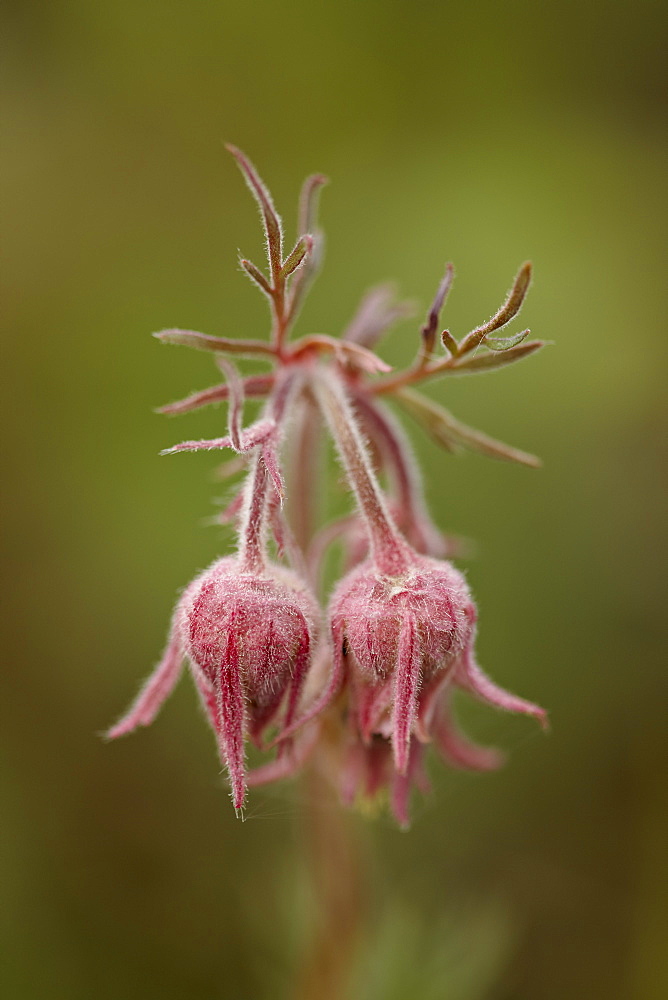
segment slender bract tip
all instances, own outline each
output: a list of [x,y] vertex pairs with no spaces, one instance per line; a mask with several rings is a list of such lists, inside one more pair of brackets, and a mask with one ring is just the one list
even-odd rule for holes
[[234,145],[226,143],[226,149],[233,155],[260,210],[262,216],[267,246],[267,253],[272,276],[275,281],[279,273],[281,265],[283,234],[281,220],[274,206],[271,195],[256,169],[248,157]]
[[302,187],[299,202],[298,223],[300,232],[311,232],[316,224],[319,189],[330,182],[326,175],[318,173],[307,177]]
[[304,261],[313,249],[314,240],[312,234],[305,234],[298,239],[295,246],[283,263],[281,269],[281,277],[287,277],[295,271]]
[[459,345],[459,354],[465,354],[472,350],[485,340],[487,335],[505,326],[519,313],[531,282],[532,272],[532,266],[530,260],[521,265],[503,305],[487,322],[469,333]]
[[239,261],[241,267],[246,273],[260,288],[265,294],[271,297],[272,293],[271,287],[269,283],[258,267],[249,260],[240,256]]

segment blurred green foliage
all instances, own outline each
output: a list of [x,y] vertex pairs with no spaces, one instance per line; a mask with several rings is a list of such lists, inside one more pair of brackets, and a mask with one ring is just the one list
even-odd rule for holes
[[[503,684],[551,708],[554,733],[546,740],[527,720],[507,719],[462,701],[461,712],[480,738],[512,750],[507,769],[477,778],[433,768],[434,795],[415,807],[414,829],[403,836],[386,821],[351,820],[370,854],[370,917],[349,986],[353,1000],[560,1000],[565,997],[647,1000],[667,994],[660,886],[665,883],[665,642],[659,625],[666,599],[661,548],[666,486],[661,447],[664,330],[665,140],[659,82],[665,9],[654,0],[554,4],[367,0],[363,3],[93,2],[13,2],[6,5],[3,68],[5,451],[5,671],[2,704],[2,926],[4,995],[19,1000],[289,998],[310,905],[301,858],[305,792],[296,784],[253,793],[247,823],[236,822],[191,688],[184,682],[153,729],[110,747],[98,740],[159,654],[176,591],[223,549],[228,537],[200,522],[212,513],[214,455],[161,459],[157,451],[181,438],[220,434],[220,409],[168,421],[150,408],[216,381],[210,358],[151,341],[150,331],[178,324],[214,334],[262,336],[265,305],[236,268],[235,249],[259,257],[260,237],[254,209],[222,141],[233,141],[254,157],[288,223],[302,176],[316,169],[330,174],[321,212],[328,239],[326,264],[299,328],[337,334],[367,285],[391,277],[425,308],[448,258],[458,267],[445,318],[460,335],[496,310],[521,260],[532,258],[536,277],[523,316],[535,334],[556,344],[512,371],[433,385],[431,393],[462,419],[545,458],[539,474],[469,455],[454,460],[409,428],[426,471],[428,495],[438,523],[478,544],[467,571],[480,606],[480,662]],[[413,354],[417,324],[405,323],[387,344],[386,358],[396,365]]]

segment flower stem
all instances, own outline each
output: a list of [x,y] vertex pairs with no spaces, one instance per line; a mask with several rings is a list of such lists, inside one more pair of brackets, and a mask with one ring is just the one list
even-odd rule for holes
[[[258,446],[255,450],[245,489],[244,511],[240,531],[239,558],[242,571],[253,573],[262,573],[265,566],[265,546],[267,499],[267,491],[269,483],[269,474],[262,447]],[[276,435],[271,447],[279,448],[283,428],[283,420],[288,403],[299,389],[302,381],[301,373],[290,372],[283,377],[277,377],[273,391],[268,401],[265,414],[276,423]]]
[[293,431],[295,441],[290,472],[290,481],[292,501],[291,526],[296,541],[305,559],[313,537],[316,514],[316,494],[311,485],[318,474],[319,416],[315,408],[312,394],[305,392],[302,397],[298,414]]
[[255,453],[246,488],[246,501],[243,521],[240,533],[239,558],[241,571],[261,575],[265,565],[265,515],[267,495],[268,475],[266,466],[258,448]]
[[[316,769],[311,767],[305,776],[308,807],[306,838],[307,857],[311,875],[313,898],[317,908],[313,922],[313,936],[310,949],[299,973],[294,1000],[341,1000],[348,995],[346,987],[355,950],[365,918],[365,902],[368,898],[365,873],[368,868],[362,856],[360,840],[351,826],[351,819],[343,813],[334,793]],[[323,802],[323,795],[329,795],[330,801]]]
[[391,518],[375,476],[353,412],[339,379],[331,372],[319,372],[316,380],[317,396],[344,464],[350,484],[355,493],[367,528],[372,555],[379,571],[390,576],[398,576],[405,572],[410,563],[410,549],[401,537]]

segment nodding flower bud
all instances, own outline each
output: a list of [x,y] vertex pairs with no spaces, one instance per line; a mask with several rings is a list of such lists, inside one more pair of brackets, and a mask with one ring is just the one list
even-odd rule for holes
[[410,775],[411,741],[426,742],[437,735],[437,699],[449,681],[464,687],[487,702],[508,710],[532,714],[545,722],[544,710],[497,687],[477,666],[473,652],[476,610],[463,576],[449,563],[418,554],[398,532],[379,488],[365,444],[342,384],[321,377],[318,388],[320,402],[335,440],[366,527],[370,557],[341,581],[332,597],[330,612],[335,661],[329,691],[335,690],[346,674],[350,685],[352,715],[363,743],[367,745],[378,735],[390,741],[396,770],[400,776]]
[[214,563],[188,586],[175,611],[170,638],[163,660],[146,682],[129,711],[107,734],[111,740],[151,723],[178,680],[183,660],[187,655],[198,692],[217,739],[221,759],[229,773],[235,810],[242,809],[246,792],[244,745],[247,734],[256,745],[261,747],[263,734],[272,723],[278,724],[278,739],[293,721],[311,659],[319,621],[318,605],[297,574],[267,563],[261,572],[250,572],[237,557],[226,557]]
[[[242,390],[236,371],[228,366],[230,389],[229,442],[236,442],[237,450],[254,452],[242,497],[238,554],[217,560],[188,586],[176,609],[166,654],[126,715],[107,733],[111,739],[151,722],[178,679],[184,657],[188,657],[199,694],[217,739],[221,759],[229,773],[235,810],[241,810],[246,795],[245,748],[246,735],[260,748],[264,733],[273,722],[278,728],[279,758],[289,752],[288,729],[293,725],[321,617],[317,602],[298,574],[268,561],[265,542],[270,482],[277,494],[282,480],[273,449],[252,439],[245,441],[241,429]],[[287,378],[280,383],[268,407],[272,420],[283,415],[295,380]]]
[[286,703],[279,729],[284,729],[293,721],[311,656],[319,614],[316,602],[297,575],[281,567],[267,565],[261,574],[241,571],[235,556],[218,560],[188,588],[181,602],[179,613],[184,650],[190,661],[196,682],[218,741],[221,758],[229,770],[235,809],[241,809],[245,796],[244,738],[246,734],[260,747],[263,733],[275,719],[281,705]]
[[397,770],[403,775],[408,765],[411,734],[421,735],[436,694],[450,675],[458,658],[474,638],[475,608],[463,576],[450,564],[415,555],[399,577],[380,574],[373,562],[366,562],[347,576],[336,588],[329,610],[337,654],[348,653],[352,666],[350,677],[360,734],[367,743],[375,733],[391,738]]
[[[162,341],[212,351],[226,381],[164,408],[162,412],[183,412],[226,399],[227,435],[180,443],[164,453],[230,448],[248,468],[244,484],[218,519],[237,522],[237,554],[217,560],[186,589],[175,610],[167,650],[127,713],[106,735],[112,739],[151,723],[177,681],[186,658],[230,779],[235,810],[243,808],[247,788],[293,775],[313,755],[313,766],[340,788],[344,801],[368,800],[387,788],[397,822],[407,826],[410,789],[428,787],[422,763],[430,740],[452,766],[486,770],[500,765],[499,752],[472,744],[459,731],[451,709],[452,688],[459,687],[500,708],[547,720],[544,710],[497,687],[476,664],[474,653],[476,610],[463,575],[443,559],[454,548],[429,519],[409,442],[381,401],[391,394],[450,452],[462,445],[490,456],[537,466],[538,460],[468,427],[410,387],[428,376],[473,373],[503,366],[541,348],[542,341],[524,342],[529,330],[507,337],[492,336],[517,316],[531,279],[531,264],[523,264],[503,305],[489,321],[458,340],[445,329],[440,337],[447,356],[438,359],[439,316],[454,276],[449,263],[422,328],[417,356],[407,369],[395,373],[371,349],[382,332],[407,311],[405,305],[391,306],[386,288],[372,292],[341,339],[314,333],[292,343],[289,338],[306,290],[319,268],[321,242],[314,212],[323,175],[308,177],[300,198],[298,240],[286,256],[282,225],[266,186],[246,155],[230,147],[261,213],[268,258],[268,272],[241,258],[242,268],[268,299],[271,316],[271,341],[229,338],[170,328],[155,335]],[[329,430],[356,502],[357,512],[315,533],[319,482],[318,447],[321,425]],[[321,634],[319,605],[304,580],[318,581],[328,545],[336,538],[343,540],[345,575],[332,594],[328,634]],[[273,361],[272,373],[243,377],[225,353]],[[245,739],[264,750],[278,746],[276,756],[246,774]],[[244,395],[267,398],[261,415],[244,428]],[[290,446],[289,463],[283,468],[283,445]]]

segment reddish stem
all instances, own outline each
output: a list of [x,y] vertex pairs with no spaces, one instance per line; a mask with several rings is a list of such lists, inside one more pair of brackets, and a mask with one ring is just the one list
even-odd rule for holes
[[319,372],[316,382],[318,399],[346,469],[350,484],[355,493],[366,524],[372,554],[379,571],[391,576],[398,576],[405,572],[410,563],[410,549],[401,537],[392,520],[379,487],[353,413],[340,380],[333,372]]
[[339,801],[312,766],[306,773],[308,812],[307,817],[306,844],[312,879],[315,911],[312,922],[313,937],[309,953],[300,971],[293,1000],[342,1000],[355,949],[364,919],[369,892],[365,877],[368,866],[360,852],[359,831],[351,829],[351,819],[342,812]]
[[261,575],[265,566],[265,543],[264,539],[266,499],[268,476],[266,466],[258,450],[255,455],[252,468],[248,480],[246,505],[243,522],[240,533],[239,559],[241,571]]
[[[245,508],[240,531],[240,541],[239,556],[242,569],[247,572],[261,573],[265,565],[265,536],[267,501],[267,491],[270,479],[266,461],[259,446],[255,452],[245,491]],[[283,420],[288,403],[300,386],[302,379],[301,373],[292,371],[282,373],[277,378],[266,408],[266,416],[274,420],[280,436],[283,427]]]

